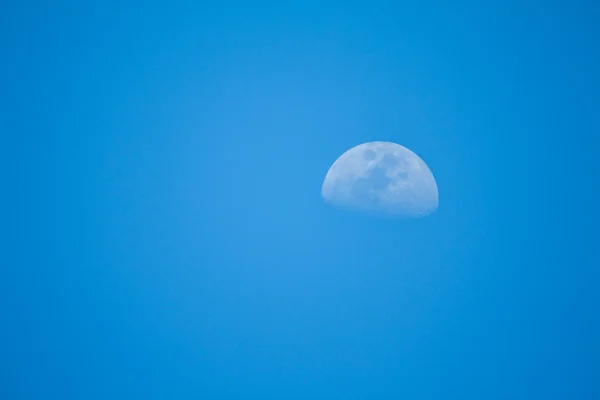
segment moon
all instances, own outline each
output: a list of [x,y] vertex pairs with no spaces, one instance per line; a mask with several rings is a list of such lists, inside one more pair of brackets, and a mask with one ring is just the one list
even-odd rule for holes
[[416,154],[407,148],[395,143],[382,141],[376,141],[361,144],[350,149],[341,155],[328,170],[322,186],[321,194],[325,202],[339,208],[379,215],[406,218],[417,218],[429,215],[437,210],[439,201],[437,184],[431,171],[424,161]]

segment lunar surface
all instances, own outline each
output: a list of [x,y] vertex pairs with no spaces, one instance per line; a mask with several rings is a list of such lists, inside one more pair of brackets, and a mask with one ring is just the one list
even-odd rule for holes
[[352,148],[340,156],[330,168],[323,183],[321,193],[325,202],[341,208],[379,215],[409,218],[416,218],[428,215],[438,208],[438,189],[432,173],[423,160],[412,151],[396,143],[379,141],[365,143]]

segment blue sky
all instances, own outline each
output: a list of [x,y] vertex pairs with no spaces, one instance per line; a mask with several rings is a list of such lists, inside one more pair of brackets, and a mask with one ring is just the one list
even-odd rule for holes
[[[401,2],[326,3],[186,2],[105,2],[101,5],[8,1],[0,14],[0,131],[4,182],[0,294],[0,397],[8,399],[340,399],[591,399],[600,397],[600,299],[596,288],[600,275],[592,259],[592,206],[597,187],[595,148],[598,134],[600,8],[594,1],[555,2],[423,3]],[[437,179],[440,207],[431,217],[412,221],[373,219],[329,208],[320,199],[321,184],[330,165],[348,148],[370,140],[394,141],[415,151],[428,164]]]

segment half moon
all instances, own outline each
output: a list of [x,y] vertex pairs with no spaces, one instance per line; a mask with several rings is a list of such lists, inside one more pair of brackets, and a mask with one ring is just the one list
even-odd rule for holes
[[348,150],[337,159],[330,168],[323,183],[321,193],[325,202],[341,208],[381,215],[410,218],[416,218],[432,214],[438,207],[438,191],[436,182],[432,173],[424,161],[412,151],[396,143],[380,141],[361,144]]

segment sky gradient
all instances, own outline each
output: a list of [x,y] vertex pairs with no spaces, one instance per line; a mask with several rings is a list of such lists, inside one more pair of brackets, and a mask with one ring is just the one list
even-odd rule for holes
[[[600,398],[600,274],[592,246],[596,217],[600,83],[600,7],[593,1],[549,2],[515,1],[474,4],[467,2],[301,2],[278,5],[255,2],[101,2],[9,2],[0,11],[0,128],[3,182],[0,274],[0,399],[13,399],[587,399]],[[327,169],[346,149],[375,139],[396,142],[416,152],[431,168],[439,189],[439,210],[428,218],[406,221],[370,218],[330,208],[319,195]]]

